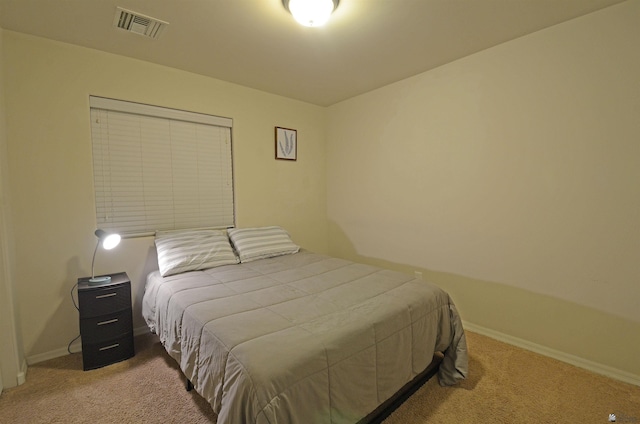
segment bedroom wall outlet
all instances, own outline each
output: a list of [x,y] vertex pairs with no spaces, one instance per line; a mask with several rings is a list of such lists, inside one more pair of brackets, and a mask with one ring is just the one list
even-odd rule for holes
[[422,281],[423,274],[422,276],[422,272],[418,271],[414,271],[414,277],[418,279],[421,279]]

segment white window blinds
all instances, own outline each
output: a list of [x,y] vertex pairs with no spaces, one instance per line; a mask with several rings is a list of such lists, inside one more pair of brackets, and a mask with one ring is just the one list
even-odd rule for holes
[[91,96],[90,100],[97,227],[131,235],[151,234],[157,230],[212,227],[234,227],[231,130],[231,119]]

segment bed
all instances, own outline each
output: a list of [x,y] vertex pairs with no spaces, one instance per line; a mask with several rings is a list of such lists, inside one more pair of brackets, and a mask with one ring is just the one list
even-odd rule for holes
[[252,229],[237,229],[216,233],[214,247],[194,232],[188,235],[159,234],[155,237],[160,269],[148,274],[143,301],[143,315],[151,331],[156,333],[169,355],[174,358],[197,392],[211,404],[219,423],[355,423],[361,421],[427,368],[437,351],[444,354],[437,372],[440,385],[453,385],[467,376],[467,353],[464,332],[458,313],[448,294],[436,286],[404,274],[306,251],[293,244],[285,231],[278,226]]

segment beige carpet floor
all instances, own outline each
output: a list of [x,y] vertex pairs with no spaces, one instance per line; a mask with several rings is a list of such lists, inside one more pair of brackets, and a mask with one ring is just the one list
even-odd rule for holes
[[[470,361],[470,377],[455,387],[439,387],[436,378],[431,379],[385,420],[384,424],[429,423],[609,423],[609,414],[616,414],[617,422],[640,423],[640,387],[616,381],[531,352],[520,349],[471,332],[467,332]],[[136,337],[136,356],[129,360],[96,370],[83,372],[81,354],[74,354],[29,366],[26,384],[4,391],[0,397],[0,423],[205,423],[216,422],[210,407],[197,393],[185,391],[183,378],[175,363],[165,352],[154,335]]]

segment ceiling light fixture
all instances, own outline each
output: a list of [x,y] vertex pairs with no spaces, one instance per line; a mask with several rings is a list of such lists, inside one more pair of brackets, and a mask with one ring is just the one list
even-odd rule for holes
[[305,26],[312,27],[322,26],[328,21],[332,13],[338,6],[340,0],[281,0],[286,10],[290,12],[296,21]]

